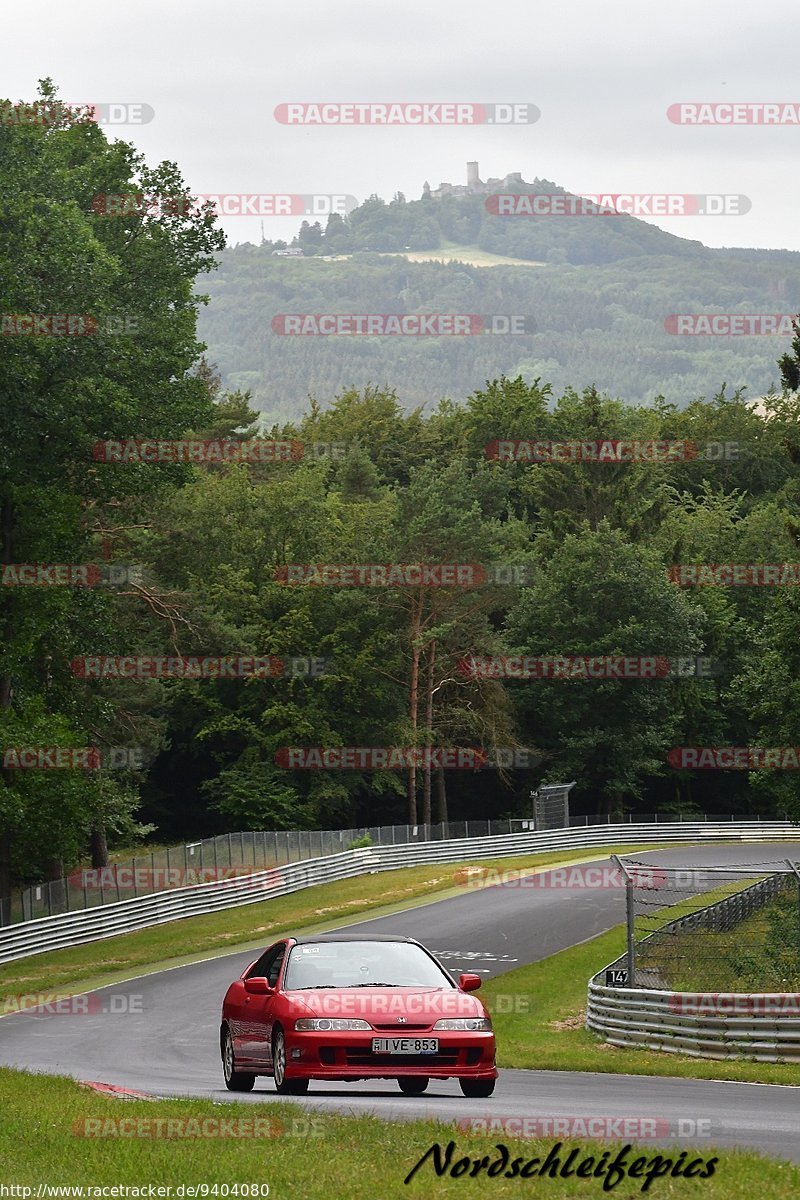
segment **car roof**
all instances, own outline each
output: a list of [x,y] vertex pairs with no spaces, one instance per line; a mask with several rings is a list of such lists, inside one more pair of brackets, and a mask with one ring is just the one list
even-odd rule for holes
[[368,934],[366,935],[340,935],[300,936],[290,939],[297,944],[320,943],[375,942],[390,942],[410,944],[417,944],[414,939],[400,935],[378,935]]

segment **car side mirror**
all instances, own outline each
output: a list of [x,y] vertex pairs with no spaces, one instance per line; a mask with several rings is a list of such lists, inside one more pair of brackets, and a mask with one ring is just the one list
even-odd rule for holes
[[464,973],[459,976],[458,985],[460,989],[465,992],[471,992],[479,989],[482,985],[482,981],[480,976],[474,973]]
[[269,984],[267,979],[263,977],[251,977],[244,980],[244,985],[245,991],[250,994],[257,995],[269,995],[273,994],[274,990]]

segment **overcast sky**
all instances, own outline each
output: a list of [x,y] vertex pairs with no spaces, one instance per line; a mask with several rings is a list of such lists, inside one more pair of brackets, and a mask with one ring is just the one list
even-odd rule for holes
[[[800,105],[796,51],[800,10],[797,0],[772,0],[771,4],[692,0],[645,6],[614,0],[543,5],[540,0],[508,0],[502,4],[421,0],[316,0],[279,4],[263,0],[112,3],[108,0],[29,0],[3,8],[1,95],[14,101],[34,99],[37,79],[52,76],[64,101],[135,102],[152,106],[156,115],[149,124],[121,126],[115,134],[138,145],[152,165],[163,159],[176,160],[191,190],[201,193],[348,193],[361,200],[374,191],[388,200],[397,190],[417,199],[424,180],[463,182],[466,159],[478,160],[482,178],[520,171],[526,179],[547,178],[574,192],[744,194],[753,202],[747,216],[653,219],[663,229],[713,245],[800,248],[797,210],[800,125],[684,127],[667,120],[667,106],[680,101],[773,101]],[[507,127],[307,127],[280,125],[272,115],[277,104],[292,101],[399,101],[528,102],[542,110],[537,123]],[[231,242],[260,240],[260,222],[253,217],[222,221]],[[293,236],[298,219],[280,218],[265,221],[267,237]]]

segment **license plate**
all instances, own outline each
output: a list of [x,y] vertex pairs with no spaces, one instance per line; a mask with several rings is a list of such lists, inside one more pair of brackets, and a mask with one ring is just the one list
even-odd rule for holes
[[439,1040],[434,1038],[372,1038],[372,1052],[383,1054],[433,1054],[438,1052],[439,1046]]

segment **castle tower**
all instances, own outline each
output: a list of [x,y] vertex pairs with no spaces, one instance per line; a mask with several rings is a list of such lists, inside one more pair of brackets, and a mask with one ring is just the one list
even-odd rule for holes
[[479,165],[477,161],[467,161],[467,184],[468,188],[472,188],[480,184],[479,169]]

